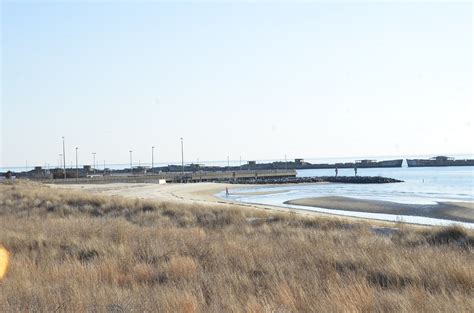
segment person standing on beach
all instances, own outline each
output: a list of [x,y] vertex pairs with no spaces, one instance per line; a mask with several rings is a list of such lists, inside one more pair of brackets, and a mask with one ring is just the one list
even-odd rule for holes
[[354,167],[355,176],[357,176],[357,167]]
[[339,176],[338,175],[338,169],[336,166],[335,171],[335,177]]
[[229,192],[227,186],[226,188],[226,197],[230,196],[229,195]]

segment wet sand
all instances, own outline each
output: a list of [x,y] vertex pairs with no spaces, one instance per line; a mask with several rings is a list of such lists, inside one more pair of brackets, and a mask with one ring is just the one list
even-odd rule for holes
[[280,190],[278,191],[266,191],[248,192],[234,192],[231,194],[237,195],[243,196],[242,195],[248,196],[265,195],[276,194],[288,192],[285,190]]
[[366,200],[344,197],[317,197],[315,198],[305,198],[287,201],[284,203],[287,204],[337,210],[389,214],[397,215],[420,216],[433,218],[444,219],[472,223],[474,222],[474,203],[470,202],[440,202],[436,204],[429,205],[409,204],[404,204],[386,201]]

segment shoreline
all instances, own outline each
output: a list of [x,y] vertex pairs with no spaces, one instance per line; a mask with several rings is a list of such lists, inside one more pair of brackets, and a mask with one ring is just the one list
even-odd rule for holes
[[[238,190],[244,188],[253,188],[253,185],[216,183],[170,184],[161,185],[148,183],[115,183],[106,184],[61,185],[57,184],[48,185],[52,188],[61,188],[73,190],[107,195],[167,202],[188,205],[197,204],[229,207],[234,206],[269,211],[289,213],[295,213],[303,215],[336,218],[354,221],[364,221],[376,225],[394,225],[395,221],[366,217],[341,215],[336,213],[312,211],[310,207],[321,207],[321,203],[316,204],[314,199],[305,205],[293,203],[301,208],[283,206],[288,202],[279,205],[240,202],[217,196],[217,194],[223,192],[227,187],[231,194],[239,194]],[[386,210],[396,206],[400,207],[404,205],[391,202],[364,200],[352,198],[334,197],[340,200],[332,199],[325,204],[325,208],[332,210],[374,213],[370,207],[376,205],[385,209],[379,213],[397,215]],[[447,203],[452,210],[451,215],[447,215],[445,206],[444,215],[438,212],[434,215],[415,215],[423,217],[430,217],[447,220],[474,223],[473,209],[465,208],[459,203]],[[357,208],[345,206],[345,209],[340,207],[341,199],[348,203],[356,203]],[[406,222],[406,223],[419,226],[428,226],[421,224]],[[413,210],[415,205],[406,205]],[[275,192],[263,192],[268,195]],[[298,201],[303,199],[298,199],[290,201]],[[401,215],[414,215],[405,213]]]
[[386,226],[393,226],[394,222],[381,220],[357,217],[345,216],[302,209],[294,209],[280,206],[240,202],[234,201],[230,199],[218,197],[217,193],[225,191],[226,186],[231,194],[235,191],[244,188],[251,188],[255,186],[251,185],[244,185],[203,182],[205,183],[182,184],[168,184],[162,185],[147,183],[124,183],[102,184],[64,184],[66,185],[55,184],[47,185],[51,188],[57,188],[114,196],[120,196],[128,198],[134,198],[188,205],[198,204],[199,205],[209,205],[223,207],[239,207],[243,209],[252,209],[261,210],[267,212],[298,214],[304,216],[310,216],[324,218],[339,219],[351,222],[366,222],[373,225]]

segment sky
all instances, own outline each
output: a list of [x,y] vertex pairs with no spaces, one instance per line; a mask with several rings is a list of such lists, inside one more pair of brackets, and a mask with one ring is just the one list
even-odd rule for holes
[[453,3],[366,2],[362,3],[334,2],[113,2],[49,2],[1,1],[1,66],[0,167],[57,164],[65,136],[67,164],[72,163],[77,146],[80,164],[91,164],[93,151],[99,163],[127,163],[132,149],[134,162],[151,163],[151,147],[155,146],[155,162],[179,163],[181,159],[180,137],[184,137],[184,158],[186,162],[217,160],[246,160],[307,158],[400,155],[474,154],[473,49],[473,4],[469,2]]

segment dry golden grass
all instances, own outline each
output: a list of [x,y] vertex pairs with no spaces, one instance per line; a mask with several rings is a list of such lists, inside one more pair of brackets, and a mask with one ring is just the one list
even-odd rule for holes
[[0,283],[0,311],[70,312],[75,311],[108,312],[146,311],[151,312],[356,312],[377,311],[474,312],[474,265],[472,232],[459,228],[435,229],[404,226],[399,233],[389,236],[374,235],[370,225],[327,218],[313,218],[232,208],[195,206],[187,207],[171,203],[158,203],[51,189],[40,185],[18,183],[0,185],[0,242],[12,253],[9,271]]

